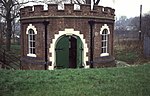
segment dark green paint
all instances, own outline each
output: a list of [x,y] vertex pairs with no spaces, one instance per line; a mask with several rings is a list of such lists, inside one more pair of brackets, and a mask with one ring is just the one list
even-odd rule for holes
[[81,40],[78,36],[77,38],[77,67],[81,67],[83,62],[83,55],[82,57],[83,49],[83,45]]
[[[69,36],[63,35],[65,36],[60,37],[56,45],[55,52],[56,50],[56,64],[57,68],[69,68]],[[81,67],[81,66],[83,62],[83,55],[82,57],[83,49],[83,45],[81,40],[78,36],[76,39],[77,39],[77,59],[76,57],[77,64],[76,64],[78,68]]]
[[59,41],[57,43],[55,51],[56,51],[56,66],[59,68],[68,68],[69,60],[69,38],[66,36],[62,36],[64,37],[61,37]]

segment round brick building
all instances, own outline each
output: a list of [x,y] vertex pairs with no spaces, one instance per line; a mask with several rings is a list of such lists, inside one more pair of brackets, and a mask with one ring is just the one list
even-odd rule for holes
[[25,7],[21,9],[21,16],[20,20],[21,24],[21,63],[23,69],[48,69],[52,70],[56,68],[81,68],[100,67],[104,67],[115,66],[113,55],[113,49],[114,15],[114,9],[108,7],[98,6],[94,6],[92,11],[90,5],[81,5],[79,10],[74,10],[74,4],[64,4],[64,10],[58,10],[58,4],[48,4],[48,10],[44,10],[43,5],[38,5]]

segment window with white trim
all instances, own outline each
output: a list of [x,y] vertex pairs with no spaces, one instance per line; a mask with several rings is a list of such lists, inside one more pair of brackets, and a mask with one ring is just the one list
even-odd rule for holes
[[105,29],[102,31],[101,38],[101,56],[105,56],[109,55],[108,52],[108,31],[109,30]]
[[28,36],[28,49],[29,47],[28,51],[29,49],[29,54],[36,54],[35,51],[35,33],[33,29],[29,29]]
[[109,56],[109,47],[108,49],[109,41],[109,36],[110,32],[109,28],[107,24],[104,24],[101,28],[100,34],[101,36],[101,43],[100,41],[101,45],[101,48],[100,46],[101,50],[100,55],[101,57],[105,56]]
[[31,24],[29,24],[29,27],[28,25],[26,33],[28,36],[28,52],[27,56],[32,57],[36,57],[36,49],[35,42],[36,44],[35,40],[37,32],[35,27]]

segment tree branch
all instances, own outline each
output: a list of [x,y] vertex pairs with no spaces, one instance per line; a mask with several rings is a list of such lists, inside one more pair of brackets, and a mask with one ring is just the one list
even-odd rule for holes
[[101,0],[97,0],[95,4],[93,5],[98,5],[100,1]]
[[6,16],[4,14],[0,13],[0,16],[4,18],[6,18]]

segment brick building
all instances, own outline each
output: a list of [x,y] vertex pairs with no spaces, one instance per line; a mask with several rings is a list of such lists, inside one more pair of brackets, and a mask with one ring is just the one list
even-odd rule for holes
[[113,43],[114,21],[114,9],[108,7],[98,6],[94,6],[92,11],[90,5],[81,5],[79,10],[74,10],[74,4],[64,4],[64,10],[58,10],[58,4],[48,4],[48,10],[43,10],[43,5],[38,5],[25,7],[20,9],[21,13],[21,47],[22,51],[21,58],[21,63],[24,69],[50,69],[52,70],[56,68],[77,68],[84,67],[82,68],[97,67],[104,67],[115,66],[113,55]]

